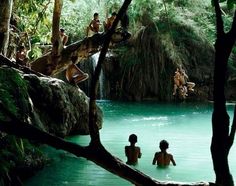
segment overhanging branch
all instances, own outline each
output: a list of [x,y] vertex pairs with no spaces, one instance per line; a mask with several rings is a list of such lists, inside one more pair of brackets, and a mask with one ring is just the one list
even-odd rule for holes
[[116,19],[115,19],[111,28],[108,32],[101,51],[96,68],[95,69],[94,75],[91,82],[90,96],[89,111],[89,127],[91,139],[91,145],[96,145],[101,144],[100,139],[99,130],[97,125],[96,124],[96,117],[97,113],[96,108],[96,99],[98,86],[99,76],[101,72],[102,64],[105,59],[106,55],[112,35],[115,31],[115,29],[117,26],[118,22],[124,14],[128,7],[131,2],[131,0],[125,0],[117,15]]

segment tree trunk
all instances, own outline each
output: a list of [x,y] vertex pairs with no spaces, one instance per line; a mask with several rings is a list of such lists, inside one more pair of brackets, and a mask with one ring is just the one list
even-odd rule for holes
[[232,146],[235,133],[234,126],[235,128],[235,122],[234,120],[231,132],[229,132],[229,125],[230,127],[229,118],[226,108],[226,101],[224,92],[226,79],[227,66],[228,60],[236,39],[236,17],[235,15],[231,30],[227,33],[224,32],[223,22],[220,7],[218,0],[214,0],[216,13],[217,37],[215,45],[215,58],[214,81],[214,108],[212,116],[212,125],[213,133],[211,146],[211,150],[213,162],[214,169],[216,176],[216,184],[226,186],[232,186],[234,185],[232,176],[229,169],[228,159],[228,155],[231,147]]
[[51,56],[52,60],[53,70],[57,66],[62,49],[63,51],[63,46],[62,42],[60,38],[60,31],[59,33],[60,25],[60,20],[63,3],[63,0],[55,0],[54,5],[53,17],[52,26],[52,44],[53,46]]
[[0,54],[4,54],[2,55],[6,56],[7,50],[9,39],[9,29],[11,14],[12,12],[13,0],[1,0],[0,3]]

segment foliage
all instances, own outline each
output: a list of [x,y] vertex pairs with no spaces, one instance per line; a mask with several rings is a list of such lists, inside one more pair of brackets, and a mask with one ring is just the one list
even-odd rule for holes
[[[220,3],[222,3],[226,2],[228,9],[234,9],[235,5],[236,5],[236,1],[234,0],[220,0]],[[214,5],[214,0],[211,0],[212,5]]]
[[[196,29],[200,31],[209,38],[209,41],[213,43],[215,38],[215,23],[214,16],[212,16],[214,10],[211,6],[210,1],[200,0],[202,1],[194,0],[137,0],[133,1],[128,11],[128,14],[130,18],[130,23],[129,30],[133,33],[139,31],[141,27],[150,24],[154,21],[163,17],[170,19],[174,18],[184,22],[185,21]],[[17,23],[17,27],[23,32],[24,31],[28,32],[31,37],[32,51],[29,56],[34,59],[42,55],[37,43],[45,44],[46,43],[51,43],[51,33],[53,4],[53,0],[38,0],[36,4],[34,0],[24,0],[23,3],[19,0],[14,0],[14,16]],[[65,28],[66,32],[69,36],[69,44],[85,37],[86,29],[88,25],[93,18],[93,13],[99,12],[101,24],[113,11],[117,11],[122,1],[118,0],[99,1],[95,0],[85,1],[79,1],[71,0],[69,1],[64,1],[61,19],[61,27]],[[224,15],[226,26],[229,29],[232,15],[232,13],[227,13]],[[226,3],[232,8],[232,4],[235,4],[235,0],[221,0],[221,2]],[[100,30],[103,31],[102,25]]]
[[[21,139],[11,135],[4,135],[0,132],[0,165],[1,163],[0,170],[0,185],[9,185],[9,182],[11,182],[11,178],[15,176],[14,173],[16,171],[12,171],[17,167],[26,167],[33,163],[38,157],[45,158],[42,152],[34,145],[30,143],[29,142],[29,141],[25,139]],[[35,159],[32,158],[34,157]],[[21,174],[23,173],[22,171]]]
[[34,0],[24,0],[23,2],[20,0],[15,0],[14,3],[13,13],[13,17],[15,24],[20,31],[23,32],[27,32],[30,36],[31,34],[31,40],[32,44],[38,42],[45,40],[44,42],[47,42],[47,34],[44,34],[51,31],[51,22],[50,15],[48,9],[52,3],[51,0],[37,0],[36,4]]
[[[5,185],[11,181],[12,173],[13,169],[17,167],[28,166],[37,160],[32,159],[32,156],[45,158],[39,150],[33,145],[28,142],[28,140],[23,140],[14,136],[6,135],[0,132],[0,165],[1,163],[0,170],[0,184]],[[21,120],[27,120],[27,114],[29,111],[30,106],[29,103],[27,89],[27,85],[25,81],[17,71],[10,68],[6,68],[2,67],[0,70],[0,90],[1,104],[5,106],[11,113]],[[7,114],[3,112],[0,112],[0,120],[8,120]]]
[[[25,82],[18,73],[14,70],[9,68],[10,69],[4,68],[6,69],[0,69],[0,91],[1,103],[13,114],[19,118],[24,119],[28,116],[24,115],[26,114],[27,106],[29,106],[28,96],[27,91],[27,86]],[[4,113],[0,112],[0,119],[6,119],[6,117]]]

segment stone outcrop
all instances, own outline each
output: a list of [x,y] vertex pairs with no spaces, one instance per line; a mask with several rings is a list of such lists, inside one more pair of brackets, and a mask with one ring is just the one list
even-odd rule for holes
[[[212,45],[205,39],[196,34],[194,30],[182,24],[172,23],[173,28],[172,33],[158,29],[158,24],[154,23],[145,27],[144,27],[133,37],[132,42],[127,45],[120,50],[116,48],[103,64],[103,95],[105,95],[104,99],[116,99],[136,101],[150,100],[165,101],[175,100],[176,98],[172,95],[173,91],[173,78],[176,68],[180,66],[185,70],[189,77],[189,80],[196,83],[195,91],[193,93],[189,93],[187,99],[192,100],[212,100],[212,95],[213,75],[214,49]],[[176,37],[172,36],[176,31]],[[87,72],[86,67],[83,71]]]
[[[3,93],[8,94],[9,98],[7,98],[4,104],[8,104],[8,107],[12,107],[12,113],[16,109],[16,114],[19,118],[39,127],[44,130],[61,137],[71,134],[89,134],[88,125],[88,114],[89,108],[88,104],[89,100],[87,96],[77,87],[71,85],[59,79],[47,77],[40,77],[30,74],[24,74],[20,71],[10,68],[1,67],[0,72],[3,82],[0,87],[1,89],[5,89]],[[102,112],[98,107],[98,122],[99,128],[101,128],[102,122]]]

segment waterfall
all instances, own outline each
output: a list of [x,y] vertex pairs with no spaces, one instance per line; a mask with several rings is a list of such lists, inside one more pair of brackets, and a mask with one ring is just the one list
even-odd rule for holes
[[[99,78],[99,88],[98,92],[99,90],[100,99],[104,99],[105,98],[104,95],[104,73],[102,68],[101,71]],[[92,54],[93,66],[93,71],[95,71],[95,68],[97,64],[99,58],[100,52],[95,53],[93,56]]]

